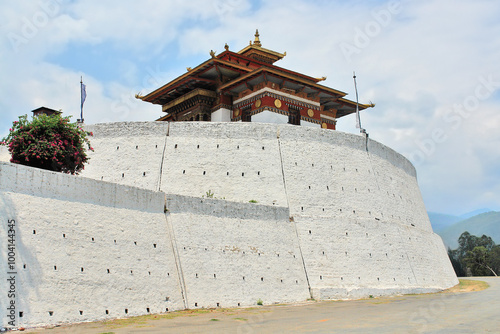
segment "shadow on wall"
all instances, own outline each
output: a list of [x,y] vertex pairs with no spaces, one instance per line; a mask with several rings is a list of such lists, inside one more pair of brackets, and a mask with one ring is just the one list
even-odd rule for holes
[[[1,239],[0,244],[2,248],[0,251],[0,292],[2,297],[0,299],[0,327],[15,327],[20,326],[24,323],[23,318],[27,315],[32,313],[30,309],[30,299],[39,298],[37,283],[41,281],[42,275],[41,267],[36,257],[23,242],[28,236],[23,235],[22,230],[27,231],[27,228],[21,229],[19,224],[29,224],[29,222],[22,221],[22,217],[19,217],[15,202],[11,198],[11,193],[2,190],[0,193],[0,214],[1,220],[0,235]],[[13,228],[15,234],[13,239],[9,236],[11,227]],[[36,295],[29,296],[27,291],[34,291]],[[12,259],[12,252],[16,253]]]

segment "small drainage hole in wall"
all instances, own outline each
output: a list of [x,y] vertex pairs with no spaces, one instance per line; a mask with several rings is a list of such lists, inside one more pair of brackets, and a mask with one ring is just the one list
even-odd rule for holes
[[150,308],[146,308],[147,313],[150,313]]
[[105,310],[105,314],[109,315],[107,314],[109,314],[109,310]]
[[23,312],[21,311],[20,310],[19,315],[20,318],[23,317]]
[[81,272],[85,271],[84,270],[83,266],[82,268],[81,266]]
[[53,316],[53,313],[55,312],[52,311],[47,312],[49,313],[49,316]]
[[80,315],[83,315],[83,311],[81,310],[79,311]]
[[123,310],[125,311],[125,314],[128,314],[128,309]]

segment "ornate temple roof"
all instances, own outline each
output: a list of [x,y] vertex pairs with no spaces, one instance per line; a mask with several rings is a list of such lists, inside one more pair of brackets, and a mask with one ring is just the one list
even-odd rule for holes
[[[231,52],[227,43],[224,51],[216,56],[215,51],[210,52],[211,58],[193,68],[187,68],[187,72],[145,96],[136,95],[136,97],[146,102],[162,105],[163,111],[168,112],[170,106],[175,105],[176,101],[185,100],[187,94],[195,90],[210,91],[215,94],[230,96],[235,99],[243,92],[262,83],[274,83],[278,89],[295,94],[299,94],[305,98],[320,103],[324,111],[333,111],[334,117],[338,118],[355,112],[356,102],[344,98],[347,94],[341,91],[322,85],[317,83],[327,78],[316,78],[297,72],[276,66],[274,63],[286,56],[286,52],[280,53],[262,47],[259,34],[257,29],[254,41],[238,52]],[[362,110],[374,106],[371,104],[359,104],[359,109]]]

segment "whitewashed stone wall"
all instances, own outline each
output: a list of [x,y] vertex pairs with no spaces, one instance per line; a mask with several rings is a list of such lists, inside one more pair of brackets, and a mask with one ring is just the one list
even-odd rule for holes
[[[251,200],[268,205],[287,206],[295,223],[312,292],[316,298],[346,298],[389,293],[400,291],[412,292],[436,290],[452,286],[458,282],[440,238],[433,233],[417,183],[415,169],[408,160],[389,148],[365,137],[329,130],[287,125],[243,123],[177,122],[170,124],[166,142],[162,168],[160,189],[168,193],[198,197],[204,196],[210,191],[215,197],[245,203]],[[113,156],[122,167],[134,172],[135,161],[143,157],[140,150],[133,151],[131,155],[123,156],[116,150]],[[123,123],[124,128],[137,127],[137,132],[152,129],[147,123]],[[117,181],[140,186],[140,180],[123,178]],[[100,164],[101,145],[96,144],[95,163]],[[99,177],[91,174],[83,174],[89,177]],[[105,139],[99,144],[108,145]],[[121,123],[112,126],[119,129]]]
[[[3,241],[0,253],[0,291],[5,294],[8,290],[9,273],[15,271],[15,326],[29,326],[89,321],[163,312],[188,308],[242,306],[255,305],[260,298],[266,303],[290,302],[308,299],[310,295],[294,224],[290,221],[288,208],[274,205],[268,206],[252,203],[236,203],[223,200],[173,195],[58,173],[7,163],[0,163],[0,209],[2,220],[0,239],[7,241],[8,222],[15,222],[15,267],[8,269],[8,247]],[[8,310],[9,298],[0,298],[0,325],[9,327]]]
[[[27,323],[52,323],[90,320],[139,314],[184,308],[253,305],[260,298],[266,303],[304,300],[312,296],[318,299],[351,298],[398,293],[438,291],[458,283],[440,237],[432,232],[411,163],[393,150],[365,137],[328,130],[286,125],[247,123],[179,122],[104,123],[86,127],[93,132],[91,160],[80,178],[5,163],[0,166],[2,219],[15,219],[21,232],[21,263],[29,268],[20,271],[24,306],[23,320]],[[7,238],[2,224],[0,238]],[[164,214],[164,193],[168,194]]]
[[256,305],[259,298],[266,304],[306,300],[310,296],[294,224],[290,221],[287,207],[267,206],[251,203],[230,203],[220,200],[168,195],[167,206],[169,210],[168,219],[173,228],[179,252],[179,257],[185,282],[189,308],[243,306]]
[[[22,326],[86,321],[162,312],[184,308],[171,241],[167,234],[164,210],[164,194],[150,191],[56,173],[8,163],[0,163],[0,209],[1,215],[0,248],[0,317],[2,326],[8,326],[7,307],[11,300],[6,297],[8,272],[16,271],[16,326]],[[14,271],[7,267],[7,223],[10,219],[15,221],[15,235],[16,258]]]

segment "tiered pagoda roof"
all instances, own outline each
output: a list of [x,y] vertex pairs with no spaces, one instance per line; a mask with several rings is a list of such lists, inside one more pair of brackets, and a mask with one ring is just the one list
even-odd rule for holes
[[[255,40],[239,52],[230,51],[226,43],[225,51],[217,55],[213,51],[209,52],[212,57],[194,68],[187,68],[187,72],[163,86],[144,96],[136,95],[137,98],[150,103],[162,105],[162,111],[168,113],[157,120],[177,120],[175,115],[189,107],[189,103],[193,104],[202,103],[213,110],[223,107],[232,110],[233,102],[264,87],[269,87],[277,91],[319,104],[321,113],[335,119],[348,115],[356,111],[356,102],[344,98],[347,94],[341,91],[317,83],[327,78],[316,78],[273,65],[275,62],[287,55],[263,48],[257,31],[255,35]],[[359,104],[359,109],[362,110],[374,106],[365,104]]]

